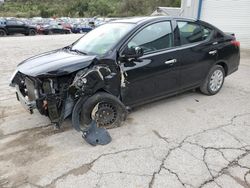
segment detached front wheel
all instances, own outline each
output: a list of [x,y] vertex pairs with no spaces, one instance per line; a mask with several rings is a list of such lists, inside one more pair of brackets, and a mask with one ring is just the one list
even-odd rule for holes
[[223,67],[219,65],[215,65],[209,72],[209,73],[206,79],[203,83],[200,88],[201,92],[207,95],[214,95],[219,92],[223,85],[225,76],[225,72]]

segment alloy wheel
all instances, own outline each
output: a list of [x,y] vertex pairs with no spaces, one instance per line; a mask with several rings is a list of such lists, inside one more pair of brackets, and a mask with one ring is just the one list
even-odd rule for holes
[[214,92],[218,91],[221,87],[223,83],[224,76],[222,71],[218,69],[214,71],[210,78],[209,84],[209,88]]

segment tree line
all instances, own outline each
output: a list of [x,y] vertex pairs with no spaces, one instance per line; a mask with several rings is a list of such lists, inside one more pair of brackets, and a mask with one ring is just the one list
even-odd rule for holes
[[75,17],[90,17],[94,16],[111,17],[137,16],[144,15],[150,15],[157,7],[162,6],[169,6],[176,7],[180,6],[181,0],[5,0],[4,4],[0,6],[0,16],[17,17],[33,17],[37,16],[46,17],[60,17],[64,16]]

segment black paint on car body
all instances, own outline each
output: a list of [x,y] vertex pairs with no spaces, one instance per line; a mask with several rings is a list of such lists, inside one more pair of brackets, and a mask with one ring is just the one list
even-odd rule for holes
[[117,20],[103,25],[90,32],[71,45],[30,58],[19,64],[11,80],[11,86],[16,86],[18,99],[25,100],[21,102],[31,113],[35,107],[40,113],[49,117],[53,123],[60,125],[65,118],[72,114],[73,123],[78,122],[74,127],[80,127],[80,120],[86,125],[91,119],[95,119],[100,126],[112,128],[119,126],[126,116],[127,109],[192,89],[200,87],[202,92],[209,95],[216,94],[221,88],[225,77],[237,70],[240,62],[240,53],[239,44],[234,35],[225,33],[208,23],[202,21],[182,18],[162,17],[145,17]]

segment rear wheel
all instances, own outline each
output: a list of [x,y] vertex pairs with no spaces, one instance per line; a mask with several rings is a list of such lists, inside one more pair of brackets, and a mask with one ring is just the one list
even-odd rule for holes
[[207,95],[213,95],[219,92],[223,85],[225,76],[225,71],[223,67],[219,65],[215,65],[209,72],[209,73],[206,79],[203,83],[201,87],[200,88],[201,92]]
[[3,37],[7,35],[6,31],[2,29],[0,29],[0,37]]

